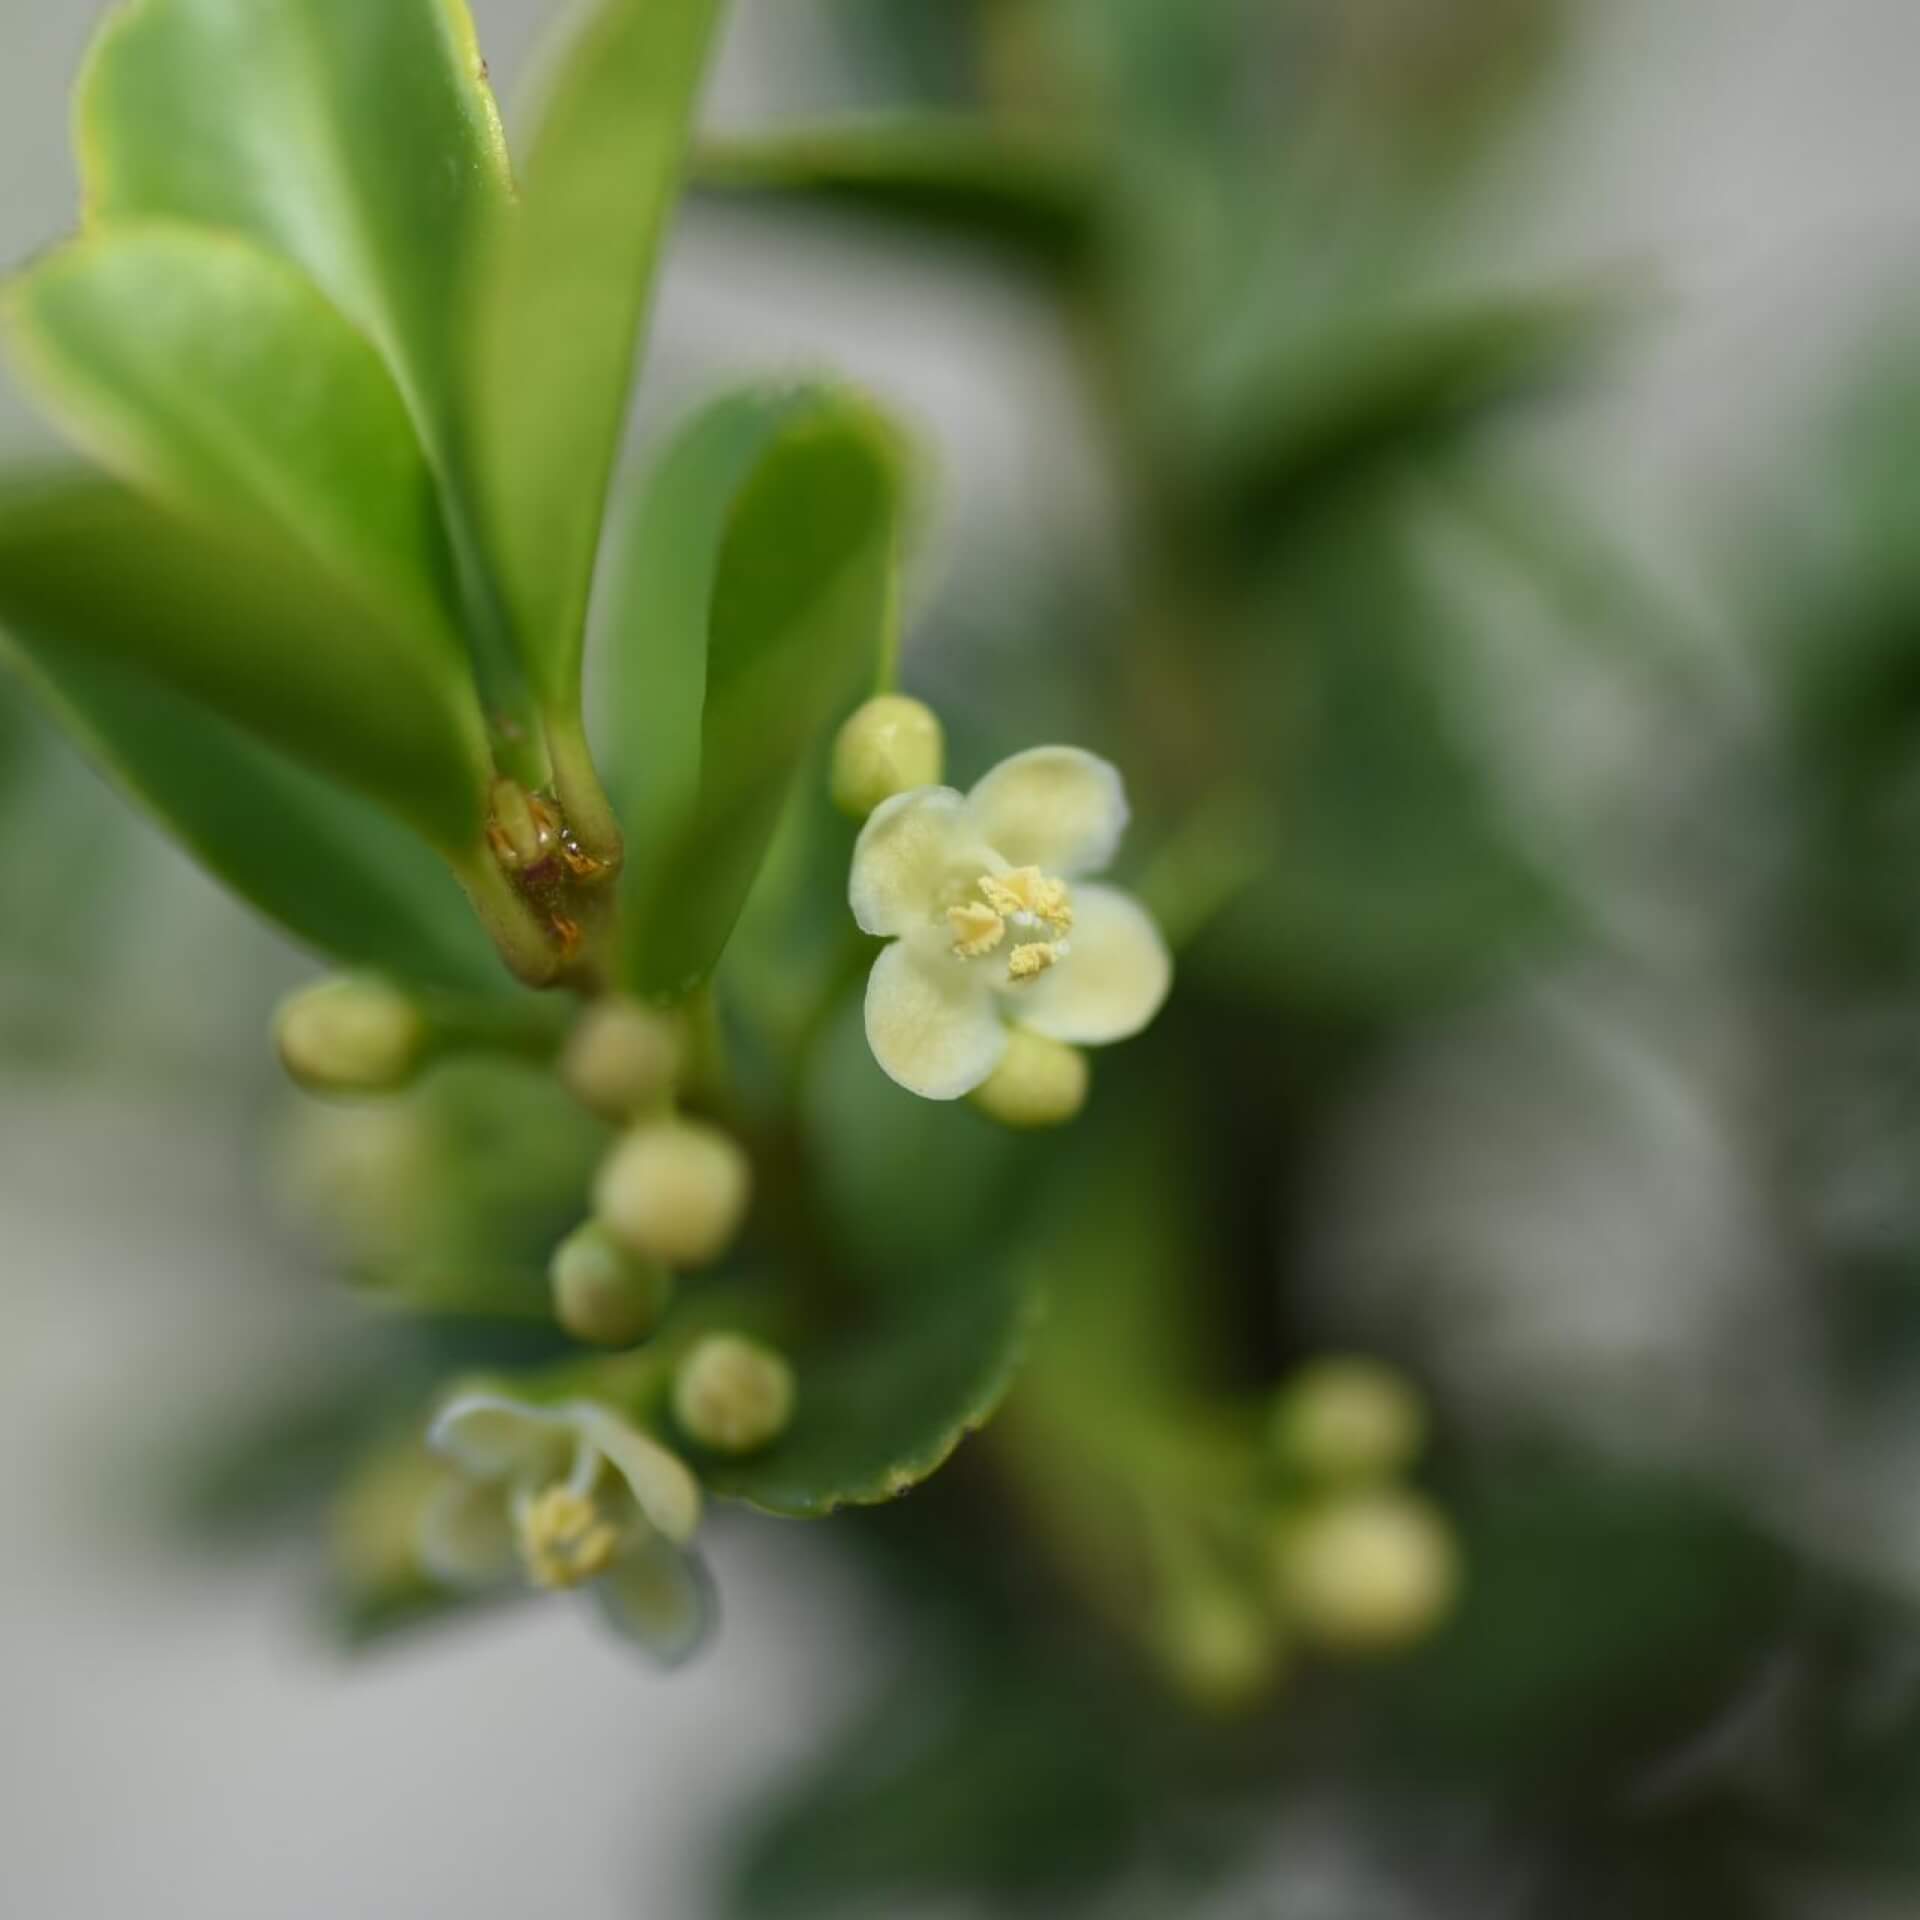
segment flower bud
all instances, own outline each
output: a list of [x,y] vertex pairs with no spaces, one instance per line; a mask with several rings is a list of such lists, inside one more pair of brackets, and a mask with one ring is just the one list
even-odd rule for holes
[[616,1122],[629,1121],[670,1096],[682,1065],[683,1049],[680,1027],[671,1017],[626,999],[611,995],[589,1007],[572,1029],[561,1058],[560,1075],[567,1088],[587,1109]]
[[286,1071],[301,1085],[317,1093],[360,1094],[396,1091],[412,1080],[424,1062],[430,1037],[427,1021],[415,1002],[395,989],[375,980],[345,978],[326,981],[294,994],[280,1005],[274,1022],[275,1041]]
[[1403,1471],[1417,1458],[1426,1437],[1427,1418],[1420,1396],[1398,1372],[1380,1362],[1358,1356],[1324,1359],[1305,1368],[1275,1396],[1268,1430],[1274,1454],[1286,1467],[1304,1477],[1324,1482],[1353,1482],[1384,1479]]
[[1074,1047],[1016,1026],[1010,1029],[1007,1049],[993,1073],[970,1096],[977,1110],[1010,1129],[1029,1130],[1055,1127],[1074,1119],[1084,1106],[1091,1078],[1086,1055]]
[[1172,1606],[1159,1635],[1159,1652],[1171,1680],[1196,1707],[1227,1714],[1253,1707],[1272,1690],[1283,1666],[1280,1636],[1262,1608],[1225,1585],[1209,1585],[1184,1592]]
[[1381,1490],[1335,1499],[1283,1527],[1272,1546],[1272,1570],[1281,1604],[1304,1635],[1331,1650],[1358,1654],[1391,1651],[1417,1641],[1430,1631],[1452,1607],[1460,1582],[1459,1554],[1448,1521],[1426,1499],[1402,1490]]
[[831,790],[836,807],[862,820],[884,801],[900,793],[940,783],[944,770],[944,733],[939,719],[924,703],[898,695],[883,695],[868,701],[848,718],[837,736],[832,759]]
[[730,1455],[745,1455],[763,1448],[785,1431],[792,1418],[796,1390],[792,1368],[782,1356],[760,1343],[736,1334],[714,1334],[701,1339],[682,1362],[673,1381],[674,1416],[684,1432],[701,1446]]
[[561,842],[558,822],[547,803],[512,780],[500,779],[494,783],[488,835],[497,857],[508,872],[525,872],[540,866],[559,850]]
[[612,1347],[632,1346],[654,1330],[673,1295],[672,1273],[657,1263],[636,1258],[615,1242],[598,1222],[587,1222],[560,1244],[549,1265],[556,1315],[564,1330],[584,1342]]
[[631,1254],[678,1268],[710,1264],[726,1251],[740,1228],[750,1196],[751,1172],[746,1156],[733,1140],[710,1125],[665,1118],[630,1131],[603,1163],[595,1189],[595,1214],[608,1233]]

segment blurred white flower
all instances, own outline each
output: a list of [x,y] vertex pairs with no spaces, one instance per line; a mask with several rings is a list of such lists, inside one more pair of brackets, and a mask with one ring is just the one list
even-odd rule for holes
[[597,1403],[581,1400],[545,1407],[482,1391],[454,1398],[439,1414],[428,1435],[429,1446],[456,1468],[426,1506],[417,1545],[421,1563],[432,1576],[453,1586],[486,1587],[520,1576],[539,1589],[587,1591],[609,1624],[664,1663],[676,1665],[700,1645],[711,1611],[705,1574],[684,1548],[698,1526],[702,1499],[696,1478],[677,1456]]
[[872,970],[866,1000],[866,1031],[875,1059],[896,1083],[931,1100],[957,1099],[984,1083],[1007,1051],[1009,1023],[1074,1046],[1107,1044],[1139,1033],[1160,1009],[1171,984],[1172,964],[1165,942],[1147,912],[1125,892],[1080,881],[1108,866],[1127,824],[1128,810],[1119,773],[1105,761],[1072,747],[1042,747],[1016,755],[994,768],[965,796],[947,787],[927,787],[898,795],[877,807],[860,836],[853,859],[849,901],[861,929],[891,939]]

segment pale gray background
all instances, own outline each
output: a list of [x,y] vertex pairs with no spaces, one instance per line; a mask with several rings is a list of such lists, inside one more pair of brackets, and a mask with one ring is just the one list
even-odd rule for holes
[[[46,1920],[119,1916],[400,1920],[563,1911],[575,1920],[695,1920],[706,1864],[740,1796],[800,1754],[869,1672],[875,1626],[829,1557],[777,1529],[722,1530],[719,1561],[732,1619],[716,1656],[671,1682],[636,1673],[562,1606],[353,1668],[328,1657],[302,1624],[296,1566],[183,1564],[143,1524],[126,1450],[198,1396],[230,1395],[247,1362],[331,1333],[337,1313],[294,1268],[258,1194],[258,1135],[276,1108],[256,1064],[270,991],[295,970],[179,862],[154,854],[132,885],[134,943],[99,1009],[100,1064],[84,1074],[0,1082],[0,1538],[0,1912]],[[1920,11],[1908,0],[1609,0],[1595,7],[1580,77],[1490,250],[1510,266],[1651,260],[1676,296],[1672,318],[1611,389],[1553,430],[1549,443],[1590,465],[1626,523],[1678,579],[1729,478],[1791,461],[1811,376],[1842,354],[1887,278],[1920,263],[1920,140],[1912,122]],[[746,365],[825,363],[852,369],[916,417],[945,460],[947,551],[1084,534],[1098,526],[1100,490],[1046,318],[1017,290],[841,238],[798,255],[774,254],[738,225],[689,231],[674,254],[647,405]],[[64,90],[97,11],[80,0],[0,0],[0,262],[55,239],[69,219]],[[733,121],[834,100],[837,82],[802,0],[760,0],[741,14],[714,108]],[[509,83],[546,8],[531,0],[478,0],[488,52]],[[0,447],[35,444],[28,417],[0,386]]]

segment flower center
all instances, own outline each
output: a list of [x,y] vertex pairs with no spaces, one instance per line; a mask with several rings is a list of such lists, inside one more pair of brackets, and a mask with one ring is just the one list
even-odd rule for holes
[[563,1484],[554,1484],[530,1501],[516,1516],[519,1553],[532,1584],[547,1589],[573,1588],[597,1577],[610,1566],[619,1540],[616,1529],[602,1518],[592,1498]]
[[966,898],[946,911],[955,955],[967,960],[982,959],[1006,947],[1007,975],[1012,983],[1032,982],[1069,953],[1066,937],[1074,922],[1071,898],[1066,882],[1029,865],[1000,875],[982,875]]

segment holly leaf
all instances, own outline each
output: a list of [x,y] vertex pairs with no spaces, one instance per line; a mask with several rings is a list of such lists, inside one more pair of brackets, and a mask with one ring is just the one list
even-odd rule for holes
[[428,660],[367,603],[347,594],[293,551],[255,533],[240,538],[195,527],[111,483],[82,477],[24,480],[0,487],[0,623],[46,672],[69,656],[130,669],[218,713],[259,740],[386,808],[448,854],[466,854],[479,834],[488,777],[483,727],[471,689]]
[[97,766],[230,890],[298,942],[345,966],[383,971],[408,982],[460,989],[504,992],[511,983],[443,862],[382,810],[260,745],[237,727],[130,668],[29,637],[14,644],[25,678]]
[[830,388],[754,388],[729,394],[705,407],[671,443],[637,500],[621,538],[610,631],[618,668],[616,765],[623,779],[628,846],[625,874],[627,984],[641,993],[679,996],[699,984],[717,963],[765,857],[794,777],[817,739],[878,675],[892,645],[896,552],[905,489],[904,462],[891,432],[865,400]]
[[718,0],[605,0],[560,56],[527,160],[519,202],[500,212],[483,245],[475,302],[476,350],[472,383],[473,459],[527,671],[545,707],[559,713],[577,712],[586,615],[610,478],[626,425],[627,403],[660,256],[680,186],[684,153],[719,14]]
[[7,344],[42,400],[82,446],[125,481],[184,514],[242,535],[262,527],[332,576],[341,593],[374,596],[419,661],[453,684],[466,679],[465,653],[453,620],[454,591],[436,489],[398,390],[379,355],[299,270],[244,238],[168,222],[108,226],[47,257],[10,286],[4,309]]
[[954,1272],[938,1294],[915,1292],[834,1335],[790,1350],[797,1377],[796,1412],[787,1432],[765,1452],[742,1461],[701,1460],[702,1477],[713,1490],[764,1512],[791,1518],[818,1518],[846,1506],[874,1505],[899,1497],[940,1469],[967,1436],[991,1419],[1018,1372],[1037,1320],[1040,1296],[1031,1265],[1009,1260],[997,1268]]
[[496,214],[512,192],[504,137],[465,0],[132,0],[108,16],[78,88],[77,141],[88,226],[145,218],[174,219],[245,235],[302,266],[385,353],[441,467],[456,441],[461,400],[457,338],[471,242],[479,222]]

